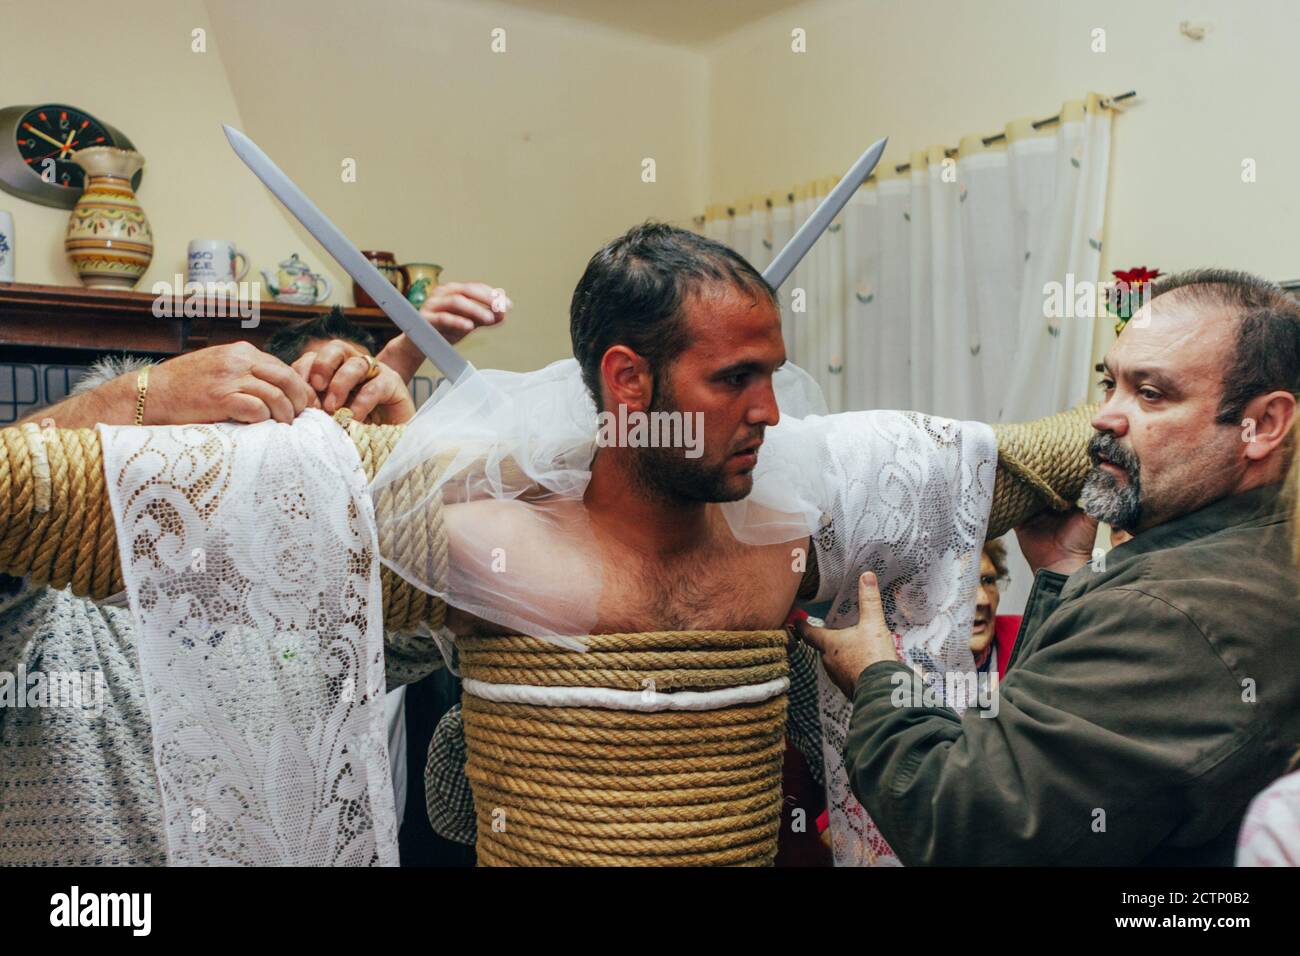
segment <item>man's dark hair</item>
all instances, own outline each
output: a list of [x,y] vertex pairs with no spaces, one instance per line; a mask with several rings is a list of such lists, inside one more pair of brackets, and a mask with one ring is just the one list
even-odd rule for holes
[[1199,269],[1176,274],[1157,282],[1151,292],[1151,299],[1165,295],[1174,295],[1190,304],[1224,308],[1238,320],[1234,354],[1224,372],[1223,391],[1216,418],[1220,424],[1241,425],[1247,403],[1259,395],[1278,390],[1289,391],[1300,396],[1300,305],[1275,283],[1248,273],[1223,269]]
[[682,308],[687,298],[708,283],[723,283],[776,304],[776,293],[757,270],[731,248],[692,232],[662,223],[646,221],[606,245],[592,257],[573,294],[570,310],[572,348],[598,409],[601,405],[600,362],[609,347],[623,344],[648,361],[656,376],[691,344]]
[[340,307],[336,305],[325,315],[291,324],[276,331],[266,342],[264,350],[290,365],[305,352],[308,343],[314,340],[341,339],[362,347],[373,355],[375,351],[376,341],[374,335],[364,328],[348,320]]

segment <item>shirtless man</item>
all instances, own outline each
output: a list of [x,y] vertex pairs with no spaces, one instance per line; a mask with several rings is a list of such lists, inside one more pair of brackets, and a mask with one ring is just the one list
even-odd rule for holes
[[[451,567],[489,567],[491,550],[504,547],[510,558],[506,584],[484,584],[508,608],[511,578],[530,594],[562,595],[584,587],[593,564],[587,536],[555,535],[554,528],[588,521],[600,556],[600,589],[589,634],[663,630],[774,630],[785,626],[815,547],[821,566],[819,600],[833,600],[836,614],[849,614],[857,606],[859,571],[893,568],[910,581],[913,618],[940,615],[920,598],[950,559],[952,588],[962,576],[960,545],[954,555],[934,554],[931,542],[950,548],[959,542],[951,512],[922,524],[919,504],[962,499],[962,473],[991,475],[996,456],[990,437],[985,449],[956,423],[920,423],[895,412],[857,412],[828,417],[824,433],[827,459],[800,462],[808,470],[826,469],[826,494],[816,543],[806,534],[763,546],[742,544],[731,531],[720,504],[749,496],[766,430],[781,420],[772,377],[786,359],[776,294],[756,270],[731,249],[684,230],[648,222],[597,251],[574,292],[571,308],[572,349],[598,410],[698,415],[703,424],[702,454],[691,458],[683,448],[599,447],[583,500],[562,502],[545,521],[520,500],[482,501],[445,508]],[[472,798],[461,768],[465,753],[458,707],[439,724],[430,751],[426,782],[430,822],[444,837],[468,844],[476,839]],[[791,655],[790,737],[820,777],[821,741],[811,650],[800,644]],[[450,606],[446,624],[455,633],[501,633],[507,628]],[[890,519],[870,523],[881,507],[880,473],[896,474]],[[970,529],[987,516],[987,500],[982,515],[967,515]],[[970,622],[954,638],[965,650]],[[979,540],[971,540],[966,558],[978,554]]]
[[[809,539],[764,546],[745,546],[735,539],[718,505],[748,496],[765,430],[780,420],[772,374],[786,359],[776,295],[753,267],[732,251],[688,232],[653,223],[635,228],[596,254],[574,292],[570,323],[575,355],[599,408],[637,413],[678,412],[703,420],[703,454],[692,459],[683,448],[604,447],[597,452],[583,503],[569,502],[572,521],[588,520],[600,550],[603,581],[593,633],[675,629],[780,629],[791,609],[803,572],[791,551],[808,553]],[[591,569],[591,554],[550,533],[550,522],[535,520],[527,504],[510,501],[447,508],[453,543],[487,552],[504,544],[511,553],[511,575],[526,581],[555,580],[557,590]],[[455,632],[500,633],[503,628],[451,607],[447,625]]]

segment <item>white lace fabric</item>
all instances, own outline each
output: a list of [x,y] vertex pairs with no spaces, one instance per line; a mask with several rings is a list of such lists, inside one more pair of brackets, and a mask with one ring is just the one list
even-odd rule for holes
[[198,425],[161,428],[100,427],[106,473],[131,611],[135,619],[166,833],[168,863],[185,865],[397,865],[396,821],[385,737],[382,609],[374,516],[356,448],[322,412],[308,410],[292,424]]
[[[826,519],[814,537],[820,581],[817,602],[830,601],[826,625],[841,628],[858,622],[858,578],[866,570],[877,574],[887,624],[901,637],[903,661],[935,678],[945,704],[961,712],[968,704],[965,681],[952,681],[957,698],[947,700],[945,674],[953,671],[972,673],[976,669],[969,647],[978,586],[980,558],[996,478],[997,440],[988,425],[893,411],[863,411],[806,420],[806,424],[820,431],[806,461],[824,477]],[[852,705],[818,665],[818,694],[832,848],[836,865],[901,865],[878,829],[852,793],[843,756]]]
[[[291,425],[200,425],[150,429],[101,427],[105,469],[139,650],[171,864],[392,865],[397,863],[396,825],[385,738],[380,556],[410,581],[496,623],[540,635],[583,634],[601,582],[599,561],[585,583],[546,576],[503,590],[485,554],[477,567],[463,567],[475,543],[453,541],[449,580],[436,580],[428,556],[388,549],[410,523],[433,519],[439,501],[468,502],[523,498],[562,534],[590,535],[590,528],[559,521],[586,488],[595,435],[594,410],[571,359],[525,375],[485,372],[441,390],[418,415],[368,490],[354,445],[324,414],[308,410]],[[996,442],[989,427],[900,412],[870,411],[828,416],[804,373],[788,368],[777,388],[783,421],[768,430],[750,498],[723,506],[736,538],[754,545],[813,537],[830,626],[856,622],[858,574],[876,572],[889,624],[901,635],[905,660],[932,673],[974,669],[967,644],[996,464]],[[852,705],[819,673],[819,697],[834,853],[838,865],[899,862],[851,793],[842,755]],[[427,460],[440,462],[436,482],[427,487]],[[376,521],[371,495],[386,503]]]

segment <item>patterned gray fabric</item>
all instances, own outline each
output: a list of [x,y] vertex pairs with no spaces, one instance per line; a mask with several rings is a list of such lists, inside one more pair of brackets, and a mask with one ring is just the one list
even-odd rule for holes
[[[424,777],[428,817],[433,830],[445,838],[462,844],[473,845],[476,840],[476,820],[472,792],[465,770],[467,751],[464,737],[461,707],[458,703],[442,717],[437,726],[429,747]],[[791,685],[788,695],[787,734],[791,742],[803,755],[818,786],[824,786],[824,767],[815,671],[817,651],[798,640],[789,655]]]
[[102,674],[104,690],[102,714],[76,707],[0,707],[0,863],[11,865],[163,865],[167,860],[151,743],[151,732],[140,678],[130,612],[124,607],[101,606],[49,588],[26,589],[0,606],[0,671],[16,675],[21,667],[28,672]]
[[389,691],[401,686],[417,682],[444,665],[443,656],[434,637],[427,634],[394,632],[386,630],[384,639],[386,684]]
[[[0,600],[0,674],[71,673],[103,676],[102,712],[72,707],[0,707],[0,865],[166,865],[166,850],[152,749],[152,737],[139,670],[132,615],[125,606],[101,605],[71,595],[70,591],[30,587]],[[441,655],[431,638],[385,633],[386,644],[396,648],[386,672],[389,688],[417,680],[442,665]]]

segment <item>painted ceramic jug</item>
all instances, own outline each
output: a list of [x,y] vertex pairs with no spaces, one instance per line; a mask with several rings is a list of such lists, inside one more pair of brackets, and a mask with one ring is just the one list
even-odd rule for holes
[[14,226],[11,213],[7,211],[0,211],[0,282],[15,282],[15,270],[14,257],[15,253]]
[[136,151],[112,147],[91,147],[73,152],[71,158],[86,172],[86,185],[70,216],[65,238],[65,250],[82,283],[87,287],[129,290],[137,283],[151,262],[154,248],[151,227],[132,190],[131,179],[144,165],[144,158]]

